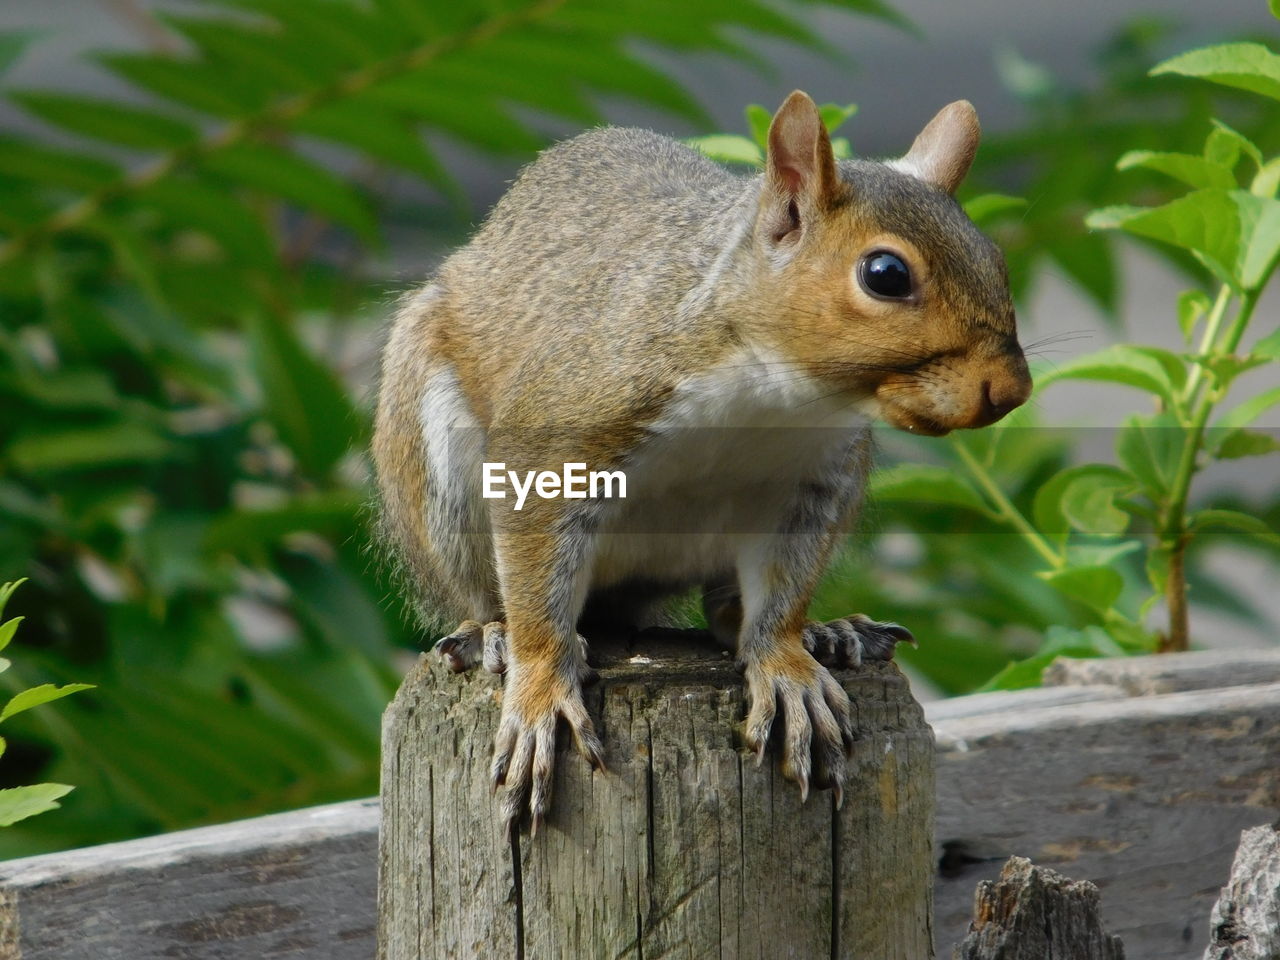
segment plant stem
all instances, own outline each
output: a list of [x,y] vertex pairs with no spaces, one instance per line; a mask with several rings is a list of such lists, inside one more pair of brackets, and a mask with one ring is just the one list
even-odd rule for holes
[[[1210,417],[1220,397],[1219,385],[1215,380],[1205,392],[1198,393],[1199,378],[1194,376],[1205,368],[1200,364],[1188,379],[1185,396],[1187,402],[1193,409],[1177,467],[1165,505],[1161,534],[1162,545],[1169,553],[1169,572],[1166,587],[1166,600],[1169,616],[1169,630],[1161,645],[1161,651],[1175,652],[1189,649],[1189,614],[1186,600],[1185,555],[1189,539],[1186,522],[1186,509],[1192,480],[1198,469],[1197,463]],[[1201,355],[1226,356],[1234,352],[1243,336],[1259,297],[1261,287],[1242,294],[1237,312],[1220,343],[1215,341],[1232,294],[1225,285],[1216,303],[1205,333]]]
[[1000,517],[1013,526],[1047,563],[1055,570],[1061,569],[1065,563],[1063,557],[1032,525],[1005,494],[983,466],[973,455],[962,442],[953,442],[952,447],[994,506]]
[[[1208,315],[1205,327],[1198,350],[1199,356],[1205,356],[1213,349],[1220,327],[1232,298],[1232,290],[1227,284],[1223,284]],[[1189,409],[1194,402],[1205,369],[1202,364],[1196,364],[1189,375],[1183,394],[1184,408]]]

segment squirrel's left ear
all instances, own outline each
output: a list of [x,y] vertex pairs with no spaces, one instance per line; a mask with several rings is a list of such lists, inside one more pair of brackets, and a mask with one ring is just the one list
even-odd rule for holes
[[953,194],[968,172],[975,156],[980,138],[980,127],[976,111],[968,100],[958,100],[941,109],[915,139],[907,154],[891,164],[896,168]]

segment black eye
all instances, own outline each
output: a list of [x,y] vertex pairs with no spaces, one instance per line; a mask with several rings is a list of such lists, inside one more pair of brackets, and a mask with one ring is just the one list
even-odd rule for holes
[[859,279],[863,288],[874,297],[885,299],[905,299],[912,293],[912,284],[909,270],[901,258],[894,254],[886,251],[878,251],[870,254],[863,259],[859,268]]

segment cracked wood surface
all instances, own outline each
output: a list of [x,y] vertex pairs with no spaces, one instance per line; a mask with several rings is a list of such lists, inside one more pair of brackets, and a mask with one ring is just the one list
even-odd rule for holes
[[836,674],[853,698],[858,739],[842,812],[833,811],[830,792],[815,793],[802,807],[795,786],[782,779],[771,760],[759,769],[737,742],[744,709],[741,678],[726,658],[670,636],[665,640],[642,638],[644,658],[622,651],[602,654],[601,681],[586,693],[605,745],[609,772],[595,775],[567,744],[560,745],[552,814],[536,839],[522,834],[514,851],[503,841],[497,804],[488,791],[488,769],[501,685],[489,675],[453,676],[428,657],[407,677],[385,718],[379,938],[381,960],[500,957],[648,960],[663,958],[759,960],[874,957],[878,960],[921,960],[931,954],[931,823],[933,802],[932,735],[896,666],[879,664]]
[[[1064,663],[1051,671],[1064,682],[1087,682],[1098,698],[1071,704],[1060,699],[1073,688],[1044,688],[1044,706],[1036,706],[1036,695],[992,695],[990,712],[968,712],[962,703],[935,720],[939,790],[936,833],[943,867],[934,892],[939,944],[952,943],[965,936],[975,881],[994,879],[1007,856],[1023,856],[1100,887],[1103,916],[1110,930],[1123,939],[1128,960],[1200,960],[1210,908],[1226,878],[1242,830],[1280,817],[1280,683],[1262,682],[1203,690],[1222,681],[1221,665],[1199,653],[1135,659]],[[1263,652],[1250,655],[1251,671],[1232,679],[1271,679],[1280,655]],[[1140,694],[1172,686],[1180,692]]]

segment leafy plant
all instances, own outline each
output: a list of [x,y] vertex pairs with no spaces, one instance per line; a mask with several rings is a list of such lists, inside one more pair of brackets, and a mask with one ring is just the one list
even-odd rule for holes
[[[1091,609],[1114,642],[1128,649],[1186,650],[1189,646],[1186,556],[1199,531],[1219,528],[1237,530],[1280,543],[1280,537],[1261,518],[1234,510],[1191,508],[1192,479],[1211,460],[1269,455],[1280,449],[1274,436],[1249,429],[1259,416],[1280,401],[1280,389],[1272,389],[1217,416],[1233,382],[1244,372],[1280,359],[1280,331],[1273,331],[1241,354],[1257,302],[1280,261],[1280,157],[1268,159],[1250,139],[1215,119],[1201,153],[1130,151],[1121,157],[1116,167],[1156,170],[1191,188],[1185,195],[1156,207],[1114,206],[1094,211],[1086,220],[1092,229],[1121,230],[1190,252],[1221,284],[1212,299],[1200,290],[1187,291],[1179,300],[1177,320],[1189,350],[1180,354],[1150,346],[1120,345],[1076,359],[1038,378],[1039,388],[1066,379],[1114,382],[1139,389],[1154,397],[1156,413],[1129,415],[1116,438],[1116,464],[1085,464],[1066,468],[1042,487],[1031,520],[1012,508],[976,460],[959,444],[961,457],[1002,520],[1017,528],[1049,568],[1040,575],[1062,592]],[[1226,44],[1190,52],[1158,64],[1150,73],[1191,76],[1253,91],[1280,100],[1280,57],[1258,44]],[[1140,617],[1163,597],[1168,611],[1168,627],[1156,638],[1116,608],[1124,581],[1113,565],[1118,556],[1143,551],[1152,594],[1142,606]],[[1146,540],[1125,538],[1135,517],[1150,522],[1154,535]],[[1082,548],[1070,542],[1074,530],[1096,541]]]
[[[19,821],[60,807],[58,800],[74,790],[72,786],[56,783],[41,783],[0,789],[0,826],[8,827]],[[18,689],[0,711],[0,723],[28,710],[92,687],[88,684],[74,683],[61,686],[45,684],[26,689]],[[0,621],[0,650],[4,650],[12,641],[22,618],[16,617],[6,621]],[[19,581],[0,584],[0,616],[13,593],[24,581]],[[0,673],[8,672],[12,662],[0,657]],[[5,739],[0,736],[0,755],[7,746]]]
[[[823,618],[862,608],[895,616],[932,641],[922,657],[905,650],[901,656],[947,690],[1034,685],[1055,656],[1102,656],[1188,648],[1188,548],[1210,530],[1232,530],[1280,546],[1272,521],[1228,504],[1189,505],[1193,478],[1209,461],[1273,454],[1280,442],[1250,426],[1280,400],[1280,388],[1255,396],[1214,418],[1235,378],[1280,357],[1280,330],[1239,353],[1256,305],[1280,255],[1280,158],[1270,159],[1251,138],[1205,113],[1209,101],[1191,80],[1178,86],[1184,116],[1153,139],[1163,147],[1173,126],[1184,141],[1197,126],[1210,132],[1200,151],[1127,149],[1112,174],[1097,174],[1070,141],[1096,149],[1088,130],[1126,147],[1148,132],[1148,122],[1120,122],[1121,111],[1154,98],[1132,75],[1132,59],[1157,32],[1150,26],[1128,30],[1109,49],[1122,74],[1106,88],[1126,93],[1099,103],[1092,96],[1053,97],[1051,84],[1039,73],[1034,94],[1050,117],[995,145],[976,178],[989,181],[1013,144],[1044,161],[1046,173],[1033,179],[1035,204],[998,192],[970,194],[964,205],[973,219],[1001,234],[1024,296],[1034,271],[1047,259],[1066,269],[1106,312],[1116,306],[1114,251],[1101,230],[1114,229],[1171,247],[1171,261],[1190,273],[1207,270],[1222,283],[1213,299],[1198,289],[1180,297],[1177,317],[1189,349],[1183,353],[1127,343],[1036,373],[1037,390],[1070,379],[1114,382],[1144,390],[1155,399],[1156,413],[1129,415],[1117,436],[1117,463],[1080,463],[1066,437],[1037,427],[1035,410],[1025,408],[986,431],[952,435],[944,444],[909,444],[908,461],[876,472],[871,487],[877,528],[911,531],[912,551],[905,559],[880,535],[874,564],[853,553],[827,578],[812,613]],[[1280,58],[1260,44],[1225,44],[1173,58],[1150,70],[1155,75],[1205,79],[1280,100]],[[768,113],[754,104],[746,110],[753,137],[719,135],[694,142],[717,160],[761,165]],[[1107,206],[1085,217],[1081,200],[1115,197],[1136,174],[1138,192],[1158,202],[1152,207]],[[1198,578],[1205,598],[1241,612],[1243,602],[1201,570]],[[1259,109],[1232,110],[1272,138],[1264,119],[1280,116],[1274,103]],[[1158,634],[1146,626],[1152,607],[1163,598],[1169,626]],[[833,132],[854,110],[827,106],[827,128]]]
[[[60,136],[0,135],[0,500],[0,557],[32,580],[22,595],[34,668],[50,683],[89,677],[100,689],[56,714],[15,717],[9,764],[13,777],[44,775],[83,785],[74,808],[0,836],[0,858],[367,794],[376,788],[378,719],[417,638],[366,551],[362,530],[371,328],[386,315],[385,231],[393,219],[438,242],[459,235],[472,217],[453,172],[478,154],[525,159],[547,140],[550,122],[596,123],[598,96],[620,96],[691,119],[703,116],[692,96],[635,52],[638,42],[742,57],[741,30],[818,45],[797,14],[817,2],[686,4],[662,0],[209,0],[154,23],[179,52],[98,54],[95,61],[137,92],[128,102],[45,90],[9,90],[8,99]],[[879,0],[832,0],[826,5],[893,20]],[[32,38],[0,35],[0,74]]]

